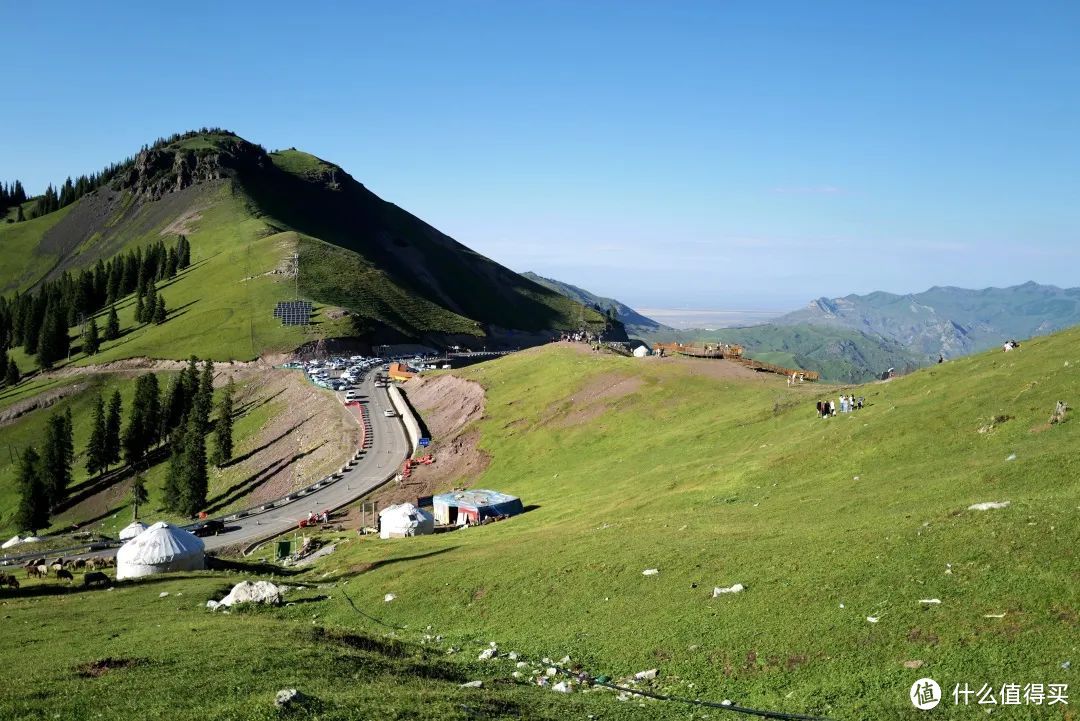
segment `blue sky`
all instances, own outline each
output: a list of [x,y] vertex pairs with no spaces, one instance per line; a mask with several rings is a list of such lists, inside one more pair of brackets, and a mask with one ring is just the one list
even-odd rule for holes
[[818,296],[877,290],[918,291],[933,285],[1009,285],[1027,280],[1080,286],[1075,270],[1080,252],[1080,4],[1025,2],[551,2],[318,3],[185,4],[153,8],[138,4],[36,3],[19,7],[0,53],[9,76],[0,101],[0,179],[20,178],[33,190],[126,157],[158,136],[208,124],[226,127],[270,149],[296,146],[339,164],[374,191],[515,270],[534,270],[643,307],[788,308]]

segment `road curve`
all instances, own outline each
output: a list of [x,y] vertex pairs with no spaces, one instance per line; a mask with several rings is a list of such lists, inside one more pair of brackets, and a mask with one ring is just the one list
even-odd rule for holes
[[382,485],[398,472],[402,463],[409,455],[409,445],[404,426],[399,416],[386,417],[385,410],[394,410],[386,389],[374,387],[374,373],[370,373],[356,389],[360,402],[367,407],[371,425],[371,445],[352,469],[346,471],[343,478],[292,502],[254,515],[226,522],[226,531],[218,535],[203,538],[207,551],[236,546],[248,547],[255,543],[297,528],[300,520],[308,518],[309,512],[318,513],[339,508],[357,499]]

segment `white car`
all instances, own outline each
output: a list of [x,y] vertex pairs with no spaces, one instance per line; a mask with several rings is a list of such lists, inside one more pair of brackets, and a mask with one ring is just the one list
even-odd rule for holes
[[393,417],[397,417],[395,411],[388,409],[384,411],[384,416],[389,418]]

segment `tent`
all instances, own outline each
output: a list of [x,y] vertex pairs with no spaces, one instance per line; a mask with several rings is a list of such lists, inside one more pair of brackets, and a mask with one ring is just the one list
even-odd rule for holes
[[517,515],[523,512],[523,505],[518,497],[487,489],[475,489],[447,493],[433,496],[434,515],[441,525],[461,525],[481,523],[486,518],[499,518]]
[[129,540],[137,536],[149,527],[145,524],[139,521],[135,521],[120,531],[118,536],[121,541]]
[[404,503],[387,507],[379,512],[379,536],[384,539],[434,534],[434,519],[432,515],[410,503]]
[[187,531],[164,522],[157,522],[124,544],[117,552],[117,579],[134,578],[159,573],[178,571],[200,570],[205,567],[204,541]]

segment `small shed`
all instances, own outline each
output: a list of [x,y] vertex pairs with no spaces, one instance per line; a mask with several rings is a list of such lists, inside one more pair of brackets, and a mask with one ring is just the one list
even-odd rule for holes
[[433,505],[435,520],[442,525],[474,525],[480,523],[485,519],[513,516],[523,512],[523,506],[519,498],[496,491],[485,489],[474,489],[441,494],[433,497]]
[[147,529],[147,525],[139,521],[135,521],[127,526],[119,532],[118,536],[119,540],[124,541],[134,538]]
[[163,522],[158,522],[149,527],[137,536],[125,543],[117,552],[117,579],[134,578],[160,573],[179,571],[202,570],[205,565],[204,542],[188,531]]
[[429,535],[434,533],[434,518],[430,513],[410,503],[404,503],[390,506],[379,512],[379,536],[384,539],[409,537],[423,535]]

